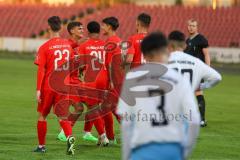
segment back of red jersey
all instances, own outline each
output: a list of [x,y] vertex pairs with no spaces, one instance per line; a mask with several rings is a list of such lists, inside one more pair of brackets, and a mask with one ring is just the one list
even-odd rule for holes
[[144,63],[144,60],[143,55],[141,51],[141,43],[144,38],[147,34],[145,33],[139,33],[141,34],[136,34],[132,36],[129,39],[130,44],[131,42],[131,47],[129,49],[128,54],[133,54],[133,59],[132,63],[131,68],[138,66],[143,63]]
[[[94,69],[99,70],[98,74],[96,77],[96,79],[90,80],[93,83],[95,83],[97,88],[106,89],[108,80],[108,76],[106,68],[106,61],[105,56],[106,58],[106,53],[104,48],[105,42],[99,39],[90,39],[80,45],[79,50],[79,54],[85,55],[89,55],[93,56],[92,63],[91,62],[92,67],[90,68]],[[99,68],[96,66],[94,66],[94,65],[96,61],[100,63],[101,64],[101,68]],[[85,75],[85,77],[88,76],[92,76],[90,75]]]
[[73,53],[74,54],[71,46],[69,43],[69,41],[58,37],[57,38],[53,38],[48,41],[40,47],[38,51],[37,56],[34,63],[39,66],[40,69],[44,69],[44,78],[42,82],[42,84],[38,84],[37,88],[39,89],[43,87],[45,88],[49,88],[48,79],[50,75],[53,71],[64,71],[69,70],[69,60],[73,57]]

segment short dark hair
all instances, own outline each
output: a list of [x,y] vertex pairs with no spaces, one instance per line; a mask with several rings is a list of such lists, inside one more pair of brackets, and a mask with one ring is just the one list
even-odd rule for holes
[[168,36],[168,40],[170,40],[180,42],[185,42],[185,37],[184,33],[180,32],[182,31],[174,30],[176,31],[172,31]]
[[108,17],[106,18],[105,18],[101,21],[104,23],[111,26],[114,31],[116,31],[119,26],[119,22],[117,18],[115,17]]
[[71,32],[72,29],[76,27],[79,27],[83,24],[81,22],[73,21],[74,22],[70,22],[67,26],[67,32],[68,30],[69,34],[73,34]]
[[61,27],[62,23],[60,17],[56,16],[51,16],[53,17],[48,18],[48,24],[50,27],[52,31],[57,32],[61,30]]
[[151,22],[151,16],[145,13],[142,13],[138,15],[137,20],[141,22],[140,23],[143,25],[141,26],[148,27],[149,27]]
[[177,31],[172,31],[168,36],[169,43],[171,47],[176,48],[174,49],[181,47],[181,48],[185,48],[185,37],[184,33],[183,33],[180,31],[175,30]]
[[168,42],[166,36],[161,32],[154,32],[149,35],[145,37],[141,43],[141,49],[144,56],[149,55],[153,54],[152,53],[152,52],[160,50],[167,48]]
[[89,33],[100,33],[100,24],[99,23],[95,21],[92,21],[87,24],[87,28]]

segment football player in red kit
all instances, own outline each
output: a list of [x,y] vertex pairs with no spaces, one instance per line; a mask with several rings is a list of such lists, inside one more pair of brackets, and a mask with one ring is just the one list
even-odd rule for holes
[[86,40],[84,37],[84,28],[82,23],[77,21],[72,21],[74,22],[70,22],[67,26],[67,29],[70,36],[70,38],[68,39],[73,49],[76,49],[79,45],[80,44]]
[[[110,85],[110,91],[118,97],[120,94],[120,92],[124,76],[124,71],[122,67],[121,68],[122,64],[121,45],[122,40],[116,35],[116,30],[118,29],[119,25],[118,19],[114,17],[108,17],[104,19],[103,18],[102,23],[103,23],[102,28],[104,32],[104,35],[108,36],[107,37],[107,39],[105,43],[106,57],[106,64],[108,71],[110,82],[109,87]],[[105,128],[107,136],[110,141],[111,144],[116,144],[116,140],[114,136],[113,120],[112,113],[113,112],[117,119],[120,120],[120,118],[116,113],[115,115],[115,110],[116,106],[112,106],[112,112],[104,113],[103,119],[104,119],[105,124]],[[114,104],[115,105],[117,104],[117,100]]]
[[130,44],[131,47],[128,50],[127,56],[126,58],[126,62],[129,64],[131,64],[130,67],[131,68],[137,67],[138,66],[143,63],[144,63],[144,59],[140,48],[140,44],[144,37],[147,35],[151,21],[151,16],[145,13],[142,13],[138,15],[136,22],[136,29],[137,33],[129,38],[128,40]]
[[[103,90],[107,90],[108,88],[108,75],[105,64],[105,52],[104,48],[105,42],[99,38],[100,34],[100,27],[99,23],[95,21],[92,21],[88,23],[87,27],[89,39],[80,45],[78,54],[83,55],[88,55],[92,56],[92,69],[99,70],[97,74],[96,79],[91,79],[91,77],[96,77],[88,74],[84,74],[84,80],[82,83],[87,86],[98,89]],[[84,128],[85,133],[84,137],[88,136],[89,138],[91,135],[91,129],[93,125],[94,124],[97,131],[99,135],[98,141],[98,145],[99,145],[103,144],[104,146],[108,145],[109,141],[105,134],[103,122],[101,117],[100,117],[100,113],[98,113],[98,109],[96,109],[94,113],[91,111],[87,112],[85,120],[86,120]],[[87,101],[88,108],[92,109],[94,111],[92,108],[94,106],[98,106],[98,105],[101,101],[103,97],[95,97],[100,101],[93,103],[91,101],[89,105]],[[97,61],[101,64],[100,68],[93,63]],[[91,116],[91,114],[95,114],[94,116]],[[94,117],[94,119],[91,119],[91,117]],[[96,116],[96,114],[99,115],[99,116]]]
[[[66,96],[51,89],[49,79],[51,73],[55,71],[62,72],[69,70],[69,61],[73,56],[73,52],[72,48],[67,40],[60,38],[59,33],[61,29],[62,24],[60,18],[56,16],[48,18],[48,23],[50,35],[51,39],[45,43],[39,48],[36,59],[34,63],[38,65],[37,80],[37,89],[38,113],[39,113],[37,125],[38,140],[39,144],[37,148],[34,152],[42,152],[40,153],[46,152],[45,143],[46,139],[47,127],[47,123],[46,118],[50,111],[52,107],[60,103],[63,98],[64,100]],[[75,139],[72,135],[72,130],[71,123],[67,119],[63,119],[59,118],[59,122],[64,131],[67,138],[67,154],[74,154],[74,145]]]
[[[83,25],[81,22],[73,21],[74,22],[70,22],[67,26],[67,29],[70,36],[69,40],[70,44],[74,50],[75,57],[79,56],[78,55],[78,48],[80,44],[81,44],[88,39],[84,37],[84,30]],[[81,68],[71,73],[71,84],[78,84],[82,81],[80,81],[80,77],[82,74],[82,68]],[[80,115],[80,113],[71,113],[68,118],[71,122],[72,126],[73,127]],[[99,140],[91,134],[88,134],[83,136],[84,140],[87,140],[96,142]],[[71,96],[70,98],[75,104],[80,105],[85,105],[85,104],[80,102],[80,97],[76,96]],[[67,139],[65,135],[63,130],[61,130],[57,137],[60,141],[67,141]]]

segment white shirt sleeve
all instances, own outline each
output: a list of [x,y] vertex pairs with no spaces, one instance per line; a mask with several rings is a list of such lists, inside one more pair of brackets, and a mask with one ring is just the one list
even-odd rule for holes
[[185,123],[187,126],[186,136],[184,142],[183,141],[184,151],[184,156],[187,157],[189,156],[193,148],[199,133],[200,121],[200,116],[199,112],[195,99],[195,97],[192,90],[189,82],[187,81],[183,81],[182,84],[182,91],[186,94],[183,94],[182,101],[182,106],[183,114],[185,115],[189,115],[186,117],[188,117],[185,121]]
[[200,84],[200,90],[202,90],[213,87],[214,86],[219,83],[222,79],[221,75],[214,69],[209,66],[205,64],[201,61],[199,59],[199,69],[201,69],[200,74],[202,78],[203,80],[204,78],[204,82]]

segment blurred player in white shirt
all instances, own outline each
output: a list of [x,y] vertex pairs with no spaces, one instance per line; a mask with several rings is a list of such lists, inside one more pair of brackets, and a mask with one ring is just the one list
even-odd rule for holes
[[143,39],[141,46],[142,51],[147,64],[141,66],[130,71],[126,76],[121,95],[118,107],[118,113],[122,115],[122,133],[123,143],[122,147],[124,160],[182,160],[190,154],[199,132],[200,117],[196,102],[189,81],[185,80],[180,74],[164,65],[168,61],[167,39],[162,33],[158,32],[151,34]]
[[[182,32],[178,31],[174,31],[169,34],[168,38],[169,42],[169,49],[171,53],[169,59],[169,67],[170,67],[176,70],[189,80],[192,86],[193,91],[200,90],[198,89],[202,90],[213,87],[214,86],[220,82],[222,78],[220,74],[215,70],[201,61],[201,60],[190,55],[184,53],[183,51],[186,46],[185,41],[185,36]],[[206,122],[205,119],[201,119],[201,126],[206,126]],[[206,116],[200,116],[202,117],[200,118],[204,117]],[[200,82],[203,80],[203,83]]]

